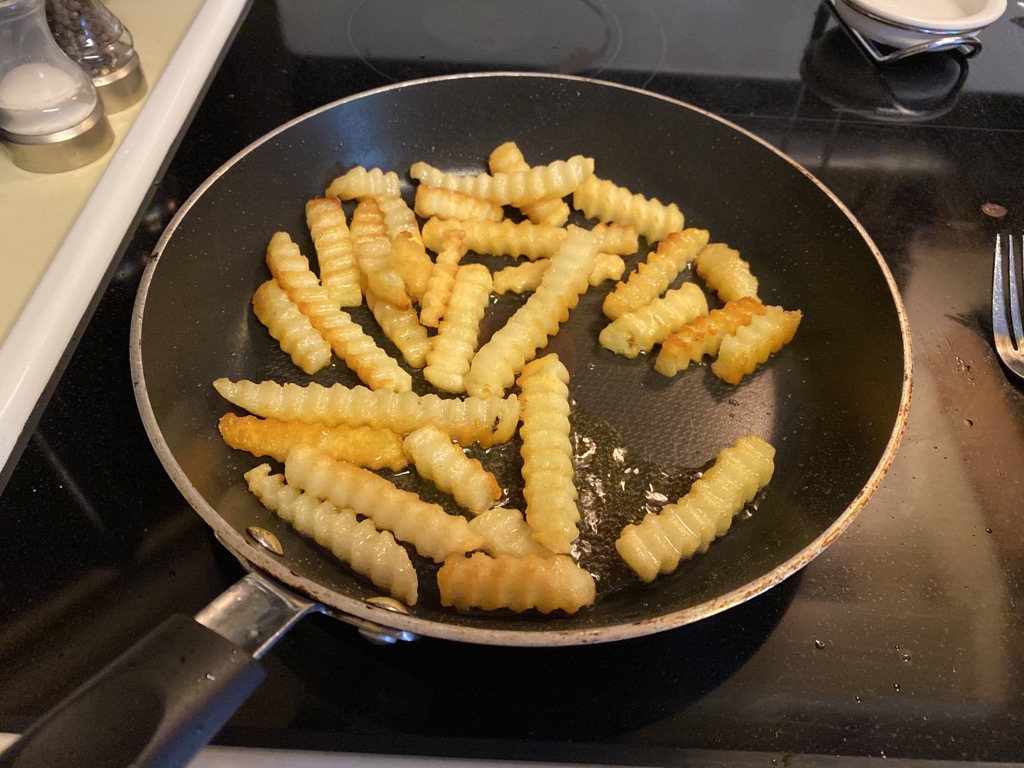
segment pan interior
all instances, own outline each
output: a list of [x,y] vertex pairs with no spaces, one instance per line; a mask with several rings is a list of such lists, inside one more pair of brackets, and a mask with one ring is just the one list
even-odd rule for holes
[[[171,225],[142,286],[133,355],[140,402],[154,444],[181,490],[231,547],[278,578],[341,611],[358,614],[376,591],[267,512],[245,489],[241,473],[263,460],[227,448],[217,433],[217,419],[231,408],[210,385],[217,378],[307,382],[255,319],[250,303],[253,292],[269,276],[262,256],[274,231],[288,231],[308,257],[314,255],[304,220],[304,201],[321,195],[332,178],[356,164],[404,173],[417,160],[459,172],[485,170],[487,155],[500,143],[514,139],[533,164],[580,154],[595,158],[597,174],[648,196],[679,203],[689,226],[707,228],[712,238],[740,249],[760,281],[762,300],[804,313],[802,324],[792,344],[737,388],[724,384],[701,365],[668,380],[653,371],[649,356],[630,361],[599,348],[600,304],[610,284],[591,289],[549,346],[570,368],[575,436],[596,448],[595,466],[578,471],[588,524],[605,551],[622,523],[643,517],[642,504],[623,509],[625,501],[651,493],[677,496],[718,452],[741,434],[756,433],[777,447],[775,476],[752,514],[674,574],[643,587],[602,563],[601,601],[572,617],[449,612],[441,607],[426,578],[408,626],[421,633],[484,642],[562,643],[656,631],[717,611],[771,585],[817,553],[822,535],[847,524],[890,460],[904,418],[908,353],[902,311],[885,268],[855,222],[829,194],[787,159],[733,126],[679,103],[596,81],[548,76],[494,75],[443,79],[392,87],[340,102],[299,119],[246,150],[198,191]],[[283,541],[286,556],[280,561],[247,543],[244,531],[253,524],[270,529]],[[515,445],[483,458],[515,480]],[[337,361],[312,380],[355,385],[358,380]],[[501,299],[488,323],[515,310],[516,299]],[[602,495],[608,486],[628,482],[634,496]]]

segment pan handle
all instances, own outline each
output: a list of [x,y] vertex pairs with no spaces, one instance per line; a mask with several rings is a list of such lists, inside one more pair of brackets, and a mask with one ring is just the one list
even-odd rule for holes
[[172,616],[29,728],[0,758],[1,768],[50,768],[63,765],[116,766],[143,766],[161,768],[186,765],[262,682],[266,674],[257,659],[300,618],[319,607],[293,595],[252,572],[235,584],[193,618],[181,615]]

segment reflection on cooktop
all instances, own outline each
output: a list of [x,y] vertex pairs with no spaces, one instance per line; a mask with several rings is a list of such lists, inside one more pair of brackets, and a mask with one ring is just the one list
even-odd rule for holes
[[444,62],[442,74],[498,68],[596,76],[610,69],[638,71],[649,81],[660,71],[666,48],[663,25],[646,5],[618,0],[568,0],[558,3],[530,0],[510,4],[497,0],[457,0],[442,4],[389,0],[330,3],[310,14],[308,4],[279,0],[278,8],[288,46],[300,54],[338,58],[358,58],[372,70],[394,82],[418,76],[426,62]]

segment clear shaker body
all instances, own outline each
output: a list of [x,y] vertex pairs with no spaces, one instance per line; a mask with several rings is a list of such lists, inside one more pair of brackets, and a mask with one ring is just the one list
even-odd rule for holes
[[0,0],[0,128],[4,133],[28,136],[43,136],[61,132],[86,120],[97,107],[97,94],[87,74],[58,47],[47,25],[43,0]]

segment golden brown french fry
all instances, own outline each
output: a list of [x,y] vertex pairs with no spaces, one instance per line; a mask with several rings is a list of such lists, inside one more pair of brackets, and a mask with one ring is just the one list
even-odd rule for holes
[[518,612],[533,609],[545,614],[560,610],[571,614],[586,606],[593,604],[596,596],[596,587],[593,577],[566,555],[547,557],[532,555],[517,557],[505,555],[494,557],[478,552],[469,557],[455,555],[446,559],[436,575],[442,604],[464,610],[475,608],[490,610],[505,608]]
[[306,373],[312,375],[329,364],[331,359],[331,345],[313,325],[310,320],[289,297],[276,281],[272,279],[262,284],[254,294],[252,302],[254,313],[296,365]]
[[308,424],[304,422],[260,418],[226,413],[219,421],[218,428],[225,442],[233,448],[246,451],[258,457],[266,456],[283,463],[289,450],[295,445],[302,443],[312,445],[327,453],[333,458],[371,469],[387,468],[393,471],[400,471],[408,465],[402,436],[388,429],[363,426]]
[[411,377],[354,322],[348,314],[336,307],[309,268],[308,262],[286,233],[278,232],[272,237],[267,250],[267,263],[275,279],[288,294],[291,299],[331,345],[332,349],[359,378],[370,387],[404,391],[411,389]]

